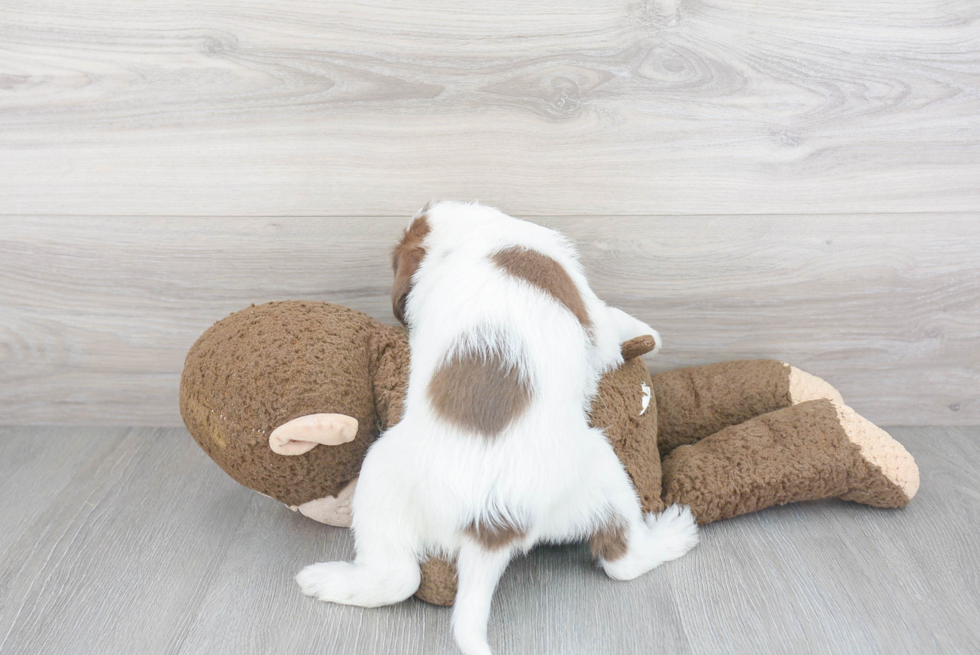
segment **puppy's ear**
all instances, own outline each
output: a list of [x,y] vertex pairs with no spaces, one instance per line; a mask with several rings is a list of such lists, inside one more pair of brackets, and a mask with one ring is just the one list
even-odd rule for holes
[[404,233],[400,242],[393,251],[392,260],[392,265],[394,273],[394,281],[392,291],[392,306],[395,317],[405,326],[405,313],[407,297],[412,288],[412,279],[423,259],[426,251],[423,242],[430,229],[426,214],[424,210],[412,223]]
[[405,325],[405,313],[407,297],[413,286],[412,279],[424,256],[424,248],[417,247],[403,250],[399,248],[393,258],[394,281],[392,291],[392,304],[393,312],[398,321]]
[[625,361],[641,356],[656,349],[658,345],[657,339],[651,335],[642,335],[626,341],[621,344],[621,352]]

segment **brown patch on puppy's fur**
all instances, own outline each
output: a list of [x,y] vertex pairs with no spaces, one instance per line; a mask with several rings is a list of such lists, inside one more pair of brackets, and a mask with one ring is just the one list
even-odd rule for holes
[[517,364],[507,361],[499,351],[492,350],[487,353],[457,352],[440,366],[433,375],[427,387],[428,399],[440,417],[458,427],[471,430],[485,437],[493,437],[500,433],[526,409],[532,398],[531,387],[519,376]]
[[592,322],[584,302],[578,289],[566,270],[554,259],[534,250],[516,246],[496,252],[491,258],[494,263],[511,275],[524,280],[552,296],[556,300],[565,306],[579,321],[586,330],[591,330]]
[[403,234],[400,242],[393,251],[392,260],[392,266],[394,273],[394,282],[392,292],[392,304],[394,315],[401,323],[405,325],[405,305],[407,296],[412,288],[412,279],[427,251],[422,244],[425,237],[430,231],[431,227],[428,222],[427,215],[428,205],[426,205]]
[[628,526],[622,517],[616,516],[591,537],[590,544],[593,557],[600,558],[606,561],[611,562],[619,559],[625,555],[628,549],[627,542]]
[[488,551],[495,551],[507,546],[512,542],[525,536],[524,530],[505,519],[490,520],[483,519],[471,522],[463,531],[475,540]]

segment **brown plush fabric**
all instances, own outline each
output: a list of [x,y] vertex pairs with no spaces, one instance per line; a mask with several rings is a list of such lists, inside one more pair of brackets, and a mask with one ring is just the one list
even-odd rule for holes
[[727,427],[737,425],[752,418],[790,405],[789,378],[790,367],[781,362],[773,360],[738,360],[681,369],[660,373],[652,377],[654,394],[657,399],[659,423],[658,435],[660,452],[665,455],[680,445],[693,443]]
[[[275,302],[242,310],[218,322],[198,339],[187,356],[181,382],[180,407],[187,428],[210,457],[236,481],[291,506],[335,494],[356,476],[367,448],[377,435],[377,416],[371,378],[371,338],[377,323],[364,314],[341,306],[312,302]],[[284,422],[312,413],[341,413],[358,419],[358,433],[352,442],[338,446],[316,448],[303,455],[287,457],[272,452],[268,444],[269,433]]]
[[458,579],[454,561],[452,562],[439,558],[430,558],[421,564],[421,585],[414,595],[422,600],[439,606],[452,606],[454,602],[458,583]]
[[660,512],[664,507],[661,497],[661,476],[660,457],[657,447],[657,405],[652,397],[646,410],[641,416],[644,384],[652,389],[649,372],[641,359],[636,358],[627,362],[617,370],[606,375],[601,379],[597,396],[593,401],[589,418],[591,426],[602,428],[619,458],[623,463],[639,494],[645,512]]
[[878,467],[861,458],[852,469],[849,476],[849,491],[840,495],[841,499],[880,508],[901,508],[906,506],[911,500],[901,488],[886,477]]
[[847,496],[856,491],[862,494],[861,502],[886,507],[901,506],[908,502],[903,493],[873,466],[861,457],[860,448],[849,441],[840,423],[837,411],[829,400],[814,400],[762,415],[736,426],[728,427],[692,445],[679,446],[663,460],[664,497],[667,504],[678,503],[689,506],[700,524],[753,512],[767,507],[798,501]]
[[370,374],[373,381],[374,394],[378,416],[378,433],[400,421],[404,410],[404,400],[407,389],[410,357],[408,334],[404,328],[375,323],[371,336],[370,348],[372,354],[369,360],[372,367]]

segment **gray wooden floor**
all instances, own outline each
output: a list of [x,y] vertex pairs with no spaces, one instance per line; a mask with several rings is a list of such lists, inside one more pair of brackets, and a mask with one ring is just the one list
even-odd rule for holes
[[[449,611],[414,601],[376,611],[326,605],[301,596],[291,578],[305,563],[352,556],[349,532],[320,525],[234,483],[204,456],[184,430],[169,428],[19,428],[0,429],[0,654],[99,653],[453,653]],[[543,548],[510,566],[496,594],[489,636],[498,653],[886,653],[963,653],[980,651],[980,545],[976,542],[980,520],[980,427],[893,428],[916,458],[922,471],[922,491],[906,510],[888,511],[835,501],[791,505],[705,527],[701,545],[688,556],[630,583],[611,582],[593,567],[583,547]]]

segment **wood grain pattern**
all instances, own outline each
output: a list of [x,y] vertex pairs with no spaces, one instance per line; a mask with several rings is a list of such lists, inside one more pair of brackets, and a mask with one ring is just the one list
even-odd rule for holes
[[[660,330],[665,342],[661,354],[647,362],[655,370],[740,358],[777,357],[831,381],[857,411],[882,424],[968,424],[980,421],[980,226],[976,215],[858,216],[543,218],[538,221],[562,230],[579,244],[588,276],[601,298],[642,318]],[[200,333],[218,319],[249,304],[289,298],[322,300],[348,305],[391,324],[389,250],[408,219],[259,219],[9,217],[0,221],[0,422],[180,425],[176,392],[185,353]]]
[[[11,520],[9,501],[0,507],[0,654],[38,655],[42,653],[214,655],[314,652],[336,655],[454,654],[449,610],[414,601],[372,610],[318,603],[301,595],[291,578],[302,566],[317,560],[351,557],[354,545],[349,531],[320,525],[232,482],[208,460],[183,429],[153,430],[46,428],[0,428],[0,468],[21,452],[18,478],[0,478],[0,489],[22,509],[34,504],[32,521]],[[690,654],[809,652],[840,654],[973,652],[980,641],[980,581],[975,563],[980,554],[975,536],[980,522],[980,427],[893,428],[892,432],[916,458],[923,478],[920,492],[904,510],[881,510],[835,500],[788,505],[705,526],[701,544],[687,556],[628,583],[611,581],[591,564],[587,546],[543,547],[510,564],[495,596],[488,633],[495,652],[532,655],[655,652]]]
[[526,2],[336,2],[289,0],[266,6],[243,0],[201,3],[184,0],[135,6],[129,0],[94,0],[81,5],[60,0],[7,0],[0,15],[0,213],[154,215],[405,215],[430,197],[480,198],[522,215],[977,211],[980,193],[980,7],[969,0],[741,3],[720,0],[591,0]]
[[347,530],[317,524],[271,500],[255,495],[213,584],[204,597],[199,614],[182,643],[181,653],[282,653],[313,652],[328,655],[344,655],[352,653],[385,653],[411,655],[454,652],[448,612],[416,600],[368,614],[353,607],[336,607],[324,613],[322,606],[297,593],[293,578],[306,563],[335,559],[351,559],[354,555],[352,534]]
[[[36,459],[22,464],[21,473],[35,477],[49,492],[38,498],[25,484],[10,489],[4,503],[37,508],[37,518],[25,528],[4,522],[1,533],[13,529],[16,539],[2,557],[3,601],[0,605],[0,653],[75,653],[176,652],[185,632],[251,498],[187,441],[186,433],[148,429],[47,431]],[[21,428],[0,434],[0,449],[13,449],[33,428]],[[73,475],[58,474],[62,450],[75,451],[80,465]],[[91,449],[80,453],[77,444]]]
[[[77,430],[71,433],[71,438],[63,439],[66,433],[65,428],[38,427],[13,429],[0,427],[0,498],[5,499],[0,505],[0,562],[13,562],[11,550],[20,536],[43,517],[45,511],[76,475],[90,475],[92,463],[105,459],[116,449],[126,430],[122,428]],[[11,577],[0,575],[0,599],[10,598]],[[52,440],[60,445],[56,448],[52,448]],[[0,601],[0,607],[7,606]]]

